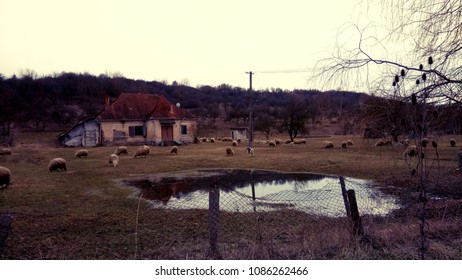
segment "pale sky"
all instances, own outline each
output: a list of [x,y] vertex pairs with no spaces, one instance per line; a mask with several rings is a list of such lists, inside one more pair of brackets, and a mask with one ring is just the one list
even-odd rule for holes
[[[60,0],[0,0],[0,74],[9,77],[28,69],[36,71],[40,75],[48,75],[61,72],[88,73],[95,75],[118,72],[129,78],[151,81],[181,82],[188,81],[190,86],[227,84],[247,88],[249,84],[248,71],[254,71],[253,87],[257,89],[271,88],[296,89],[318,88],[309,82],[310,72],[316,61],[329,55],[335,44],[336,34],[342,25],[353,21],[352,12],[358,0],[324,0],[320,1],[298,0],[273,1],[241,0],[224,1],[214,0],[129,0],[125,1],[91,0],[70,1]],[[263,73],[272,71],[292,73]]]

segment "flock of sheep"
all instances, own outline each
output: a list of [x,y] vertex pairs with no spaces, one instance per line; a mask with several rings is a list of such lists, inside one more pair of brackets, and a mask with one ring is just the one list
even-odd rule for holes
[[[391,139],[381,139],[375,142],[375,147],[390,146],[398,146],[407,147],[402,156],[406,159],[418,155],[418,148],[421,147],[425,148],[426,146],[431,144],[433,148],[437,148],[437,143],[426,138],[425,138],[417,145],[411,145],[408,139],[394,143]],[[241,141],[240,139],[234,140],[228,137],[221,138],[201,138],[199,139],[201,143],[208,142],[213,143],[216,141],[229,142],[232,144],[225,147],[227,157],[235,155],[234,147],[237,147]],[[257,144],[265,144],[271,147],[276,147],[277,145],[286,144],[292,145],[297,144],[306,144],[306,139],[298,139],[294,141],[288,140],[284,141],[280,139],[275,139],[273,140],[258,140],[254,142]],[[128,155],[128,150],[126,146],[118,146],[115,150],[108,158],[109,165],[115,167],[119,165],[119,157],[122,155]],[[66,160],[60,157],[51,159],[47,168],[49,172],[56,171],[67,171],[66,164]],[[11,184],[11,171],[6,167],[0,165],[0,188],[6,187]],[[149,154],[150,150],[149,146],[143,145],[138,147],[133,156],[134,158],[145,157]],[[88,150],[85,149],[81,149],[75,152],[74,158],[88,157]],[[334,148],[334,143],[331,141],[324,141],[321,148],[329,149]],[[354,145],[353,141],[349,139],[339,143],[342,148]],[[0,151],[0,155],[11,155],[11,149],[7,148],[2,148]],[[246,149],[248,155],[252,157],[254,156],[254,148],[248,146]],[[178,154],[178,146],[172,146],[169,151],[170,154]],[[456,143],[455,139],[450,139],[449,143],[451,147],[455,147]]]

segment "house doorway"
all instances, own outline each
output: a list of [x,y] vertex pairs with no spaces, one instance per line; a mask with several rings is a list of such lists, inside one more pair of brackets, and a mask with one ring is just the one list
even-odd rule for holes
[[161,132],[162,142],[167,143],[172,142],[174,141],[173,136],[173,126],[167,126],[163,125],[162,127],[161,125]]

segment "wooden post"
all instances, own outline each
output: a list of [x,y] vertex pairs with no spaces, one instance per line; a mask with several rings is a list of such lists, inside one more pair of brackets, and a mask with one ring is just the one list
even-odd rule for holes
[[219,188],[216,186],[209,189],[209,207],[208,216],[209,238],[209,256],[210,256],[216,259],[222,259],[218,249],[219,222],[219,216],[220,210],[219,206],[220,194]]
[[341,176],[339,177],[341,189],[342,190],[342,194],[344,202],[346,213],[349,218],[351,217],[351,212],[348,200],[347,189],[346,191],[345,181],[344,177]]
[[458,163],[458,168],[461,173],[462,173],[462,150],[460,151],[456,154],[456,155]]
[[355,191],[351,189],[347,191],[348,199],[351,212],[351,217],[353,224],[353,233],[355,236],[358,235],[364,235],[364,230],[362,226],[361,219],[360,217],[356,199],[355,192]]

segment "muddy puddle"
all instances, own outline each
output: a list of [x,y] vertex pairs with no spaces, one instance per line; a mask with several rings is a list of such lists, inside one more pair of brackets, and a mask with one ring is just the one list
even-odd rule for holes
[[[146,176],[127,178],[122,180],[124,185],[133,187],[137,192],[137,196],[150,202],[153,208],[180,209],[209,209],[212,199],[220,211],[237,212],[273,211],[290,209],[323,216],[340,216],[346,214],[345,201],[340,182],[339,177],[319,174],[305,173],[289,173],[261,170],[233,169],[215,169],[213,170],[191,170],[172,173],[155,174]],[[345,178],[345,188],[355,190],[359,210],[362,214],[385,215],[400,207],[393,197],[386,195],[371,187],[372,182],[351,178]]]

